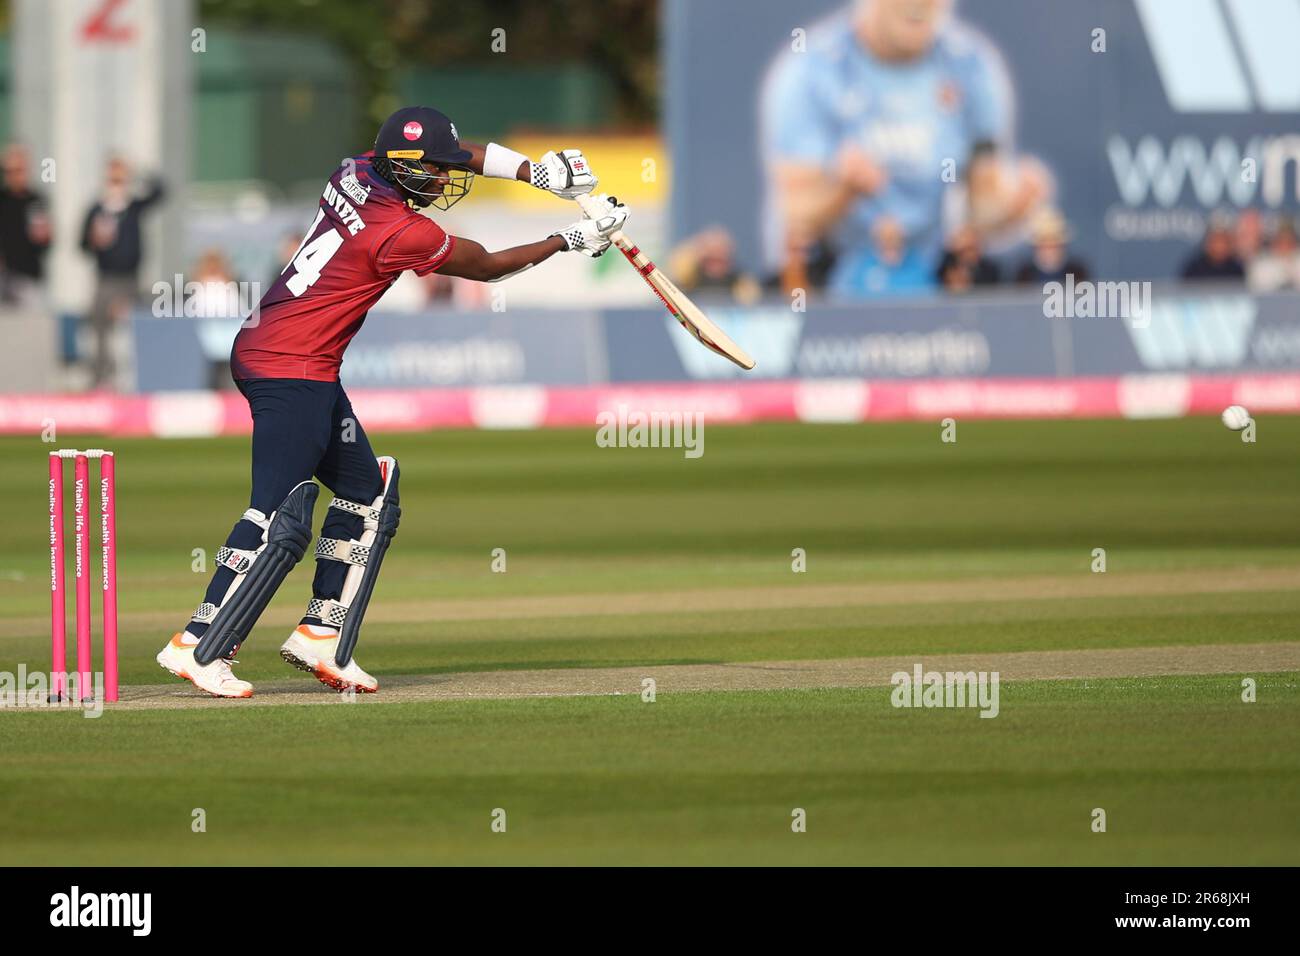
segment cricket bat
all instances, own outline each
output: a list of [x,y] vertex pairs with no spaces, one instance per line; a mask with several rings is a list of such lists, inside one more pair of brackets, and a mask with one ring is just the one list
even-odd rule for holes
[[[608,237],[663,302],[670,314],[703,345],[746,370],[754,369],[754,359],[712,321],[621,231],[616,231]],[[578,195],[576,201],[589,218],[598,219],[606,215],[607,207],[588,195]]]

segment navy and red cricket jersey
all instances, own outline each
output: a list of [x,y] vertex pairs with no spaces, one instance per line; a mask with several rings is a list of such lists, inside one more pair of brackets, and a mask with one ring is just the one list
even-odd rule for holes
[[409,208],[395,187],[376,174],[371,166],[372,151],[345,161],[330,178],[322,194],[317,217],[294,257],[260,301],[258,314],[239,331],[231,354],[232,373],[236,379],[279,378],[337,381],[344,350],[360,328],[367,313],[405,269],[423,276],[441,267],[452,250],[455,240],[433,221]]

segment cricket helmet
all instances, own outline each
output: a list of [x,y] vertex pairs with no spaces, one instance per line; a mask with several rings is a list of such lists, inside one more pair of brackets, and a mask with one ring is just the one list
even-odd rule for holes
[[[446,115],[430,107],[412,106],[398,109],[381,126],[374,144],[374,168],[382,176],[399,187],[413,204],[423,207],[431,205],[444,210],[455,204],[469,192],[475,174],[467,166],[473,154],[461,148],[456,127]],[[439,167],[431,172],[426,163]]]

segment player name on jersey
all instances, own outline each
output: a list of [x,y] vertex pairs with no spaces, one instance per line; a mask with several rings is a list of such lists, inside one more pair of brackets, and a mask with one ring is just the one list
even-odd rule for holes
[[[340,217],[342,225],[348,229],[350,235],[355,235],[361,230],[365,228],[365,224],[356,210],[344,195],[340,194],[331,181],[326,184],[323,193],[324,200]],[[340,181],[340,185],[347,191],[347,180],[350,179],[360,190],[362,187],[353,174],[349,174]]]

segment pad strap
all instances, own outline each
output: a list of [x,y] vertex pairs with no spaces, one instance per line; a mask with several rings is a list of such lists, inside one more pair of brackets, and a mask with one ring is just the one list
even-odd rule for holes
[[207,602],[203,602],[198,607],[191,619],[191,622],[207,624],[211,622],[219,609],[218,605]]
[[237,574],[246,574],[257,555],[256,551],[234,548],[227,546],[223,546],[217,551],[216,563],[233,571]]
[[348,607],[335,600],[331,600],[312,598],[308,604],[306,615],[320,620],[324,624],[341,628],[347,617]]
[[[220,657],[225,657],[242,643],[284,579],[306,552],[312,537],[312,513],[319,488],[313,481],[307,480],[294,487],[268,522],[261,547],[245,573],[237,576],[194,651],[195,663],[205,666]],[[255,520],[246,512],[245,519]]]
[[370,505],[358,503],[336,497],[332,497],[329,507],[363,517],[367,527],[371,527],[379,521],[380,510]]
[[[257,557],[258,551],[223,546],[217,551],[216,560],[217,565],[230,569],[238,576],[246,575]],[[199,605],[191,619],[195,623],[207,624],[211,622],[219,609],[219,605],[204,601]]]
[[318,538],[316,546],[316,557],[327,559],[360,567],[366,567],[371,548],[355,540],[346,540],[327,538]]

